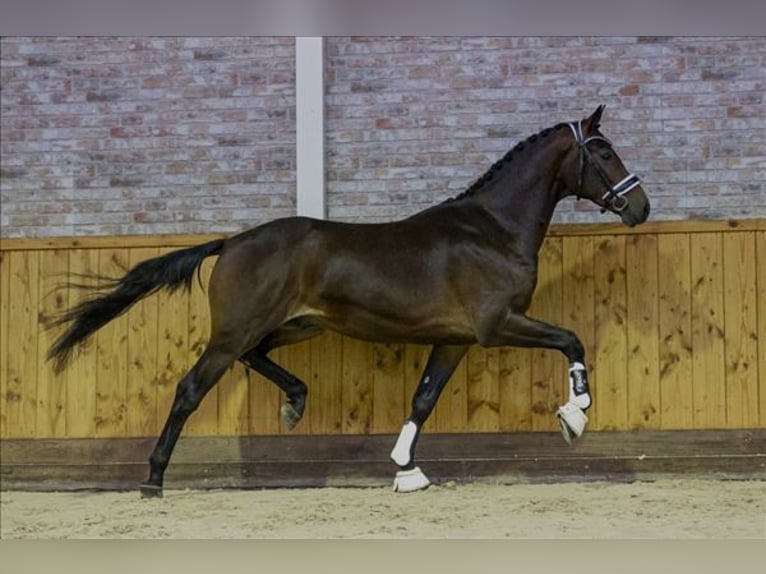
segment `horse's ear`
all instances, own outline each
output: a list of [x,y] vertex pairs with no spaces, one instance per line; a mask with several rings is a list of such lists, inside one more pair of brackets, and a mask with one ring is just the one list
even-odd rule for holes
[[598,128],[600,124],[601,117],[604,109],[605,109],[605,105],[601,103],[596,109],[591,116],[586,119],[584,123],[588,125],[590,129],[594,130]]

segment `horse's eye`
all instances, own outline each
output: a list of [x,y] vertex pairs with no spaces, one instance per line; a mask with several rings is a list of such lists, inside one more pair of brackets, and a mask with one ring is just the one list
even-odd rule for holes
[[613,156],[612,152],[608,151],[605,151],[605,152],[601,154],[602,159],[606,160],[610,160]]

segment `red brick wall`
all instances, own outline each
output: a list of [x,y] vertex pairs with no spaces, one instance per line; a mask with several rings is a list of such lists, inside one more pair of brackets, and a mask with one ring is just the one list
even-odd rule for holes
[[58,235],[183,233],[232,231],[295,212],[295,105],[294,38],[2,38],[2,233],[5,237]]
[[[642,176],[653,200],[654,219],[766,217],[766,38],[326,38],[327,189],[329,218],[353,221],[379,221],[402,217],[462,191],[519,140],[552,124],[589,114],[599,103],[607,104],[603,127],[630,168]],[[2,38],[2,236],[183,233],[237,230],[295,212],[295,105],[294,38]],[[612,221],[585,202],[566,201],[557,209],[556,221]]]
[[[328,199],[330,217],[360,221],[383,220],[406,215],[462,191],[519,140],[559,121],[575,120],[590,113],[600,103],[608,104],[602,125],[630,169],[642,176],[653,201],[654,219],[753,217],[766,215],[766,109],[762,96],[766,90],[766,38],[576,38],[329,38],[327,75]],[[564,201],[557,210],[556,222],[610,221],[587,202]]]

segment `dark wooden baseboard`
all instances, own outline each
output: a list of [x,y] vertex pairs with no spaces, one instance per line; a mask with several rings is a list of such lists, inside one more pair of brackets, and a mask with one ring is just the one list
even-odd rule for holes
[[[567,446],[558,433],[423,434],[418,447],[418,464],[435,483],[491,480],[504,483],[605,480],[630,481],[683,476],[766,480],[766,429],[727,431],[645,431],[588,433],[572,447]],[[396,438],[392,435],[328,436],[215,437],[181,438],[166,476],[166,488],[250,488],[273,487],[368,486],[390,485],[397,467],[387,458]],[[148,474],[147,458],[154,445],[155,438],[124,439],[0,440],[0,487],[5,490],[134,489]]]

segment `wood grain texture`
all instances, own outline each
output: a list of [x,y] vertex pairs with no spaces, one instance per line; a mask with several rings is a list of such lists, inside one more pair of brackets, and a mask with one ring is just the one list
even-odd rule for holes
[[[159,431],[157,421],[157,381],[159,377],[159,367],[157,355],[158,323],[158,300],[155,295],[137,302],[129,312],[129,323],[127,343],[127,408],[126,431],[129,436],[150,436],[157,435]],[[158,250],[154,248],[137,248],[129,250],[129,263],[130,269],[148,259],[158,256]]]
[[10,267],[11,251],[1,251],[0,256],[0,438],[9,436],[7,425],[7,414],[10,397],[8,393],[8,362],[10,350],[9,335],[9,324],[10,302],[12,295],[10,288]]
[[596,428],[606,430],[623,430],[628,428],[627,346],[627,324],[626,245],[624,236],[612,236],[597,239],[595,247],[595,257],[598,262],[594,270],[595,280],[595,311],[597,382],[593,397],[594,401],[592,412]]
[[[96,437],[119,437],[126,436],[127,428],[127,403],[128,371],[127,367],[128,355],[128,317],[124,315],[113,320],[96,334],[97,355],[96,374]],[[99,249],[99,273],[104,276],[117,277],[124,275],[129,268],[129,253],[127,249]]]
[[39,261],[36,253],[13,252],[10,257],[9,274],[9,290],[12,295],[9,302],[8,333],[9,337],[7,363],[8,376],[6,392],[7,408],[7,434],[12,437],[34,436],[37,430],[37,412],[38,348]]
[[[756,226],[703,226],[647,227],[668,231],[655,233],[555,235],[547,239],[540,259],[540,282],[530,314],[576,331],[584,343],[595,403],[589,411],[589,430],[749,428],[766,428],[766,233]],[[58,380],[43,359],[54,333],[44,329],[52,313],[79,300],[80,291],[63,292],[63,300],[49,298],[53,275],[62,270],[118,275],[140,257],[175,249],[175,245],[144,251],[99,240],[98,248],[70,247],[10,250],[4,242],[0,256],[0,437],[26,438],[155,436],[165,419],[177,383],[200,355],[210,335],[206,286],[215,258],[206,259],[202,273],[203,290],[194,282],[192,294],[156,295],[144,302],[155,307],[147,313],[138,306],[99,331]],[[275,360],[309,384],[308,410],[292,435],[398,433],[411,407],[411,399],[428,355],[428,347],[370,344],[334,335],[273,352]],[[555,431],[554,409],[566,400],[566,360],[556,351],[502,348],[488,351],[476,348],[460,363],[427,424],[424,433]],[[210,392],[183,432],[192,436],[284,435],[279,409],[285,395],[272,383],[238,365]]]
[[657,235],[636,235],[628,237],[626,243],[627,330],[628,360],[627,364],[628,404],[628,424],[630,429],[658,429],[661,425],[661,414],[659,372],[658,366],[659,358],[658,263]]
[[464,356],[444,389],[435,409],[436,413],[436,432],[445,433],[460,432],[468,427],[468,358]]
[[661,426],[665,429],[692,429],[694,425],[694,406],[692,329],[691,318],[692,313],[691,252],[689,234],[659,236],[658,241],[658,260],[660,272],[658,277],[659,333],[658,342],[660,346],[658,367],[660,384]]
[[358,340],[345,337],[343,341],[342,390],[342,430],[344,434],[366,434],[370,432],[372,427],[373,405],[373,391],[371,369],[373,357],[371,345]]
[[705,233],[693,235],[691,239],[692,317],[693,376],[694,386],[694,428],[726,428],[726,397],[725,340],[723,262],[722,236],[719,234]]
[[61,327],[53,328],[53,321],[67,309],[67,292],[65,288],[59,288],[69,274],[69,261],[68,252],[61,250],[39,251],[39,315],[37,357],[37,410],[36,437],[66,437],[67,371],[56,374],[52,362],[47,360],[47,351],[64,329]]
[[500,348],[499,353],[499,431],[532,431],[532,353],[531,349],[507,348]]
[[759,424],[760,428],[766,428],[766,231],[756,233],[756,259],[757,281],[757,308],[758,378],[759,406]]
[[[73,359],[67,369],[67,401],[66,405],[67,431],[67,437],[90,437],[95,435],[96,428],[97,346],[97,335],[92,335],[87,339]],[[99,267],[98,251],[85,249],[77,249],[69,252],[69,268],[71,274],[80,274],[85,276],[97,274]],[[73,288],[69,288],[69,304],[70,308],[85,298],[91,297],[89,293]]]
[[385,433],[398,432],[404,422],[405,413],[404,398],[404,345],[398,344],[373,344],[373,356],[372,375],[374,396],[373,401],[373,422],[372,431],[376,433]]
[[310,411],[310,434],[337,434],[341,432],[342,426],[342,379],[343,347],[340,334],[327,332],[310,341],[312,362],[310,385],[312,392],[311,401],[307,404]]
[[500,430],[500,419],[499,362],[499,349],[495,348],[484,349],[474,345],[469,350],[466,358],[468,373],[468,430],[476,432],[490,432]]
[[726,389],[725,399],[726,407],[726,428],[752,428],[759,423],[758,384],[758,323],[756,294],[757,290],[755,237],[753,232],[731,233],[723,238],[724,286],[724,310]]

